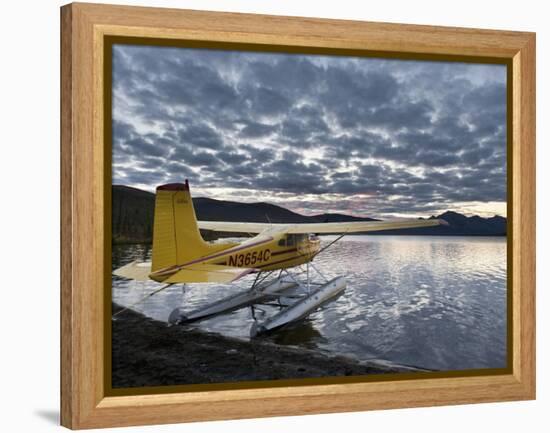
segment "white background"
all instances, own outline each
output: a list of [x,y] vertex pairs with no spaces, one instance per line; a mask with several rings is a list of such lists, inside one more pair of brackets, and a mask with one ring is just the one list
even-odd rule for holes
[[[8,1],[2,5],[0,86],[1,127],[0,186],[3,197],[0,215],[0,227],[5,231],[1,241],[8,241],[0,250],[2,267],[0,312],[2,343],[1,362],[2,407],[0,421],[3,431],[24,431],[37,432],[58,430],[59,392],[59,6],[63,3],[57,0],[27,1]],[[373,431],[385,432],[402,431],[413,432],[540,431],[548,427],[549,393],[549,314],[548,275],[543,266],[549,262],[548,229],[544,219],[550,212],[546,186],[550,179],[548,142],[548,84],[550,51],[548,17],[543,1],[428,1],[414,0],[365,2],[349,0],[307,2],[303,0],[154,1],[119,1],[125,4],[286,15],[533,31],[537,31],[537,103],[538,228],[538,336],[537,341],[538,401],[324,415],[187,424],[133,428],[126,431],[171,432],[220,432],[239,429],[240,433],[320,430]]]

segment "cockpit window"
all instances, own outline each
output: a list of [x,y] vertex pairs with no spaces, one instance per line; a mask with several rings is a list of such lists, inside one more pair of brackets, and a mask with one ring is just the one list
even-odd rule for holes
[[286,236],[286,246],[295,246],[304,241],[307,237],[307,235],[303,234],[290,234]]

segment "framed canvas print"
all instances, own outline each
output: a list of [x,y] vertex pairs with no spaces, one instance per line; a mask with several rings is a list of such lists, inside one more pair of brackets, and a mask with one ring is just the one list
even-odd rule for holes
[[62,162],[62,284],[62,423],[70,429],[528,399],[535,398],[535,235],[535,35],[527,33],[71,3],[61,8],[62,90],[61,158]]

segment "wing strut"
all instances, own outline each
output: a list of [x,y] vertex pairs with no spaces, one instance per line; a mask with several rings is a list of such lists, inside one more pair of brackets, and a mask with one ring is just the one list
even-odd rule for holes
[[339,236],[334,240],[324,247],[318,251],[312,259],[318,255],[322,252],[327,249],[342,238],[347,234],[345,233]]

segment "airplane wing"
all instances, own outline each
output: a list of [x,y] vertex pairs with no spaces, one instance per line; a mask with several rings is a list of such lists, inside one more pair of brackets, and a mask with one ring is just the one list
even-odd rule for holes
[[261,233],[267,230],[274,230],[290,234],[325,233],[351,233],[375,231],[422,227],[442,225],[449,225],[445,220],[437,219],[404,219],[400,220],[372,221],[337,222],[319,223],[283,224],[236,222],[198,221],[199,228],[223,232],[254,233]]
[[198,264],[185,267],[167,279],[162,282],[165,283],[210,283],[214,282],[219,283],[229,283],[234,281],[255,270],[254,268],[240,268],[222,265],[206,264]]
[[[258,223],[246,222],[232,222],[210,221],[198,221],[197,223],[199,228],[209,230],[223,232],[250,233],[260,233],[273,226],[284,225],[282,224]],[[284,224],[285,227],[289,224]]]
[[445,220],[431,219],[424,220],[420,219],[405,219],[401,220],[369,221],[338,222],[328,223],[314,223],[296,224],[289,227],[287,233],[292,234],[297,234],[314,233],[318,234],[325,233],[349,233],[366,232],[388,230],[434,226],[447,224]]

